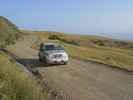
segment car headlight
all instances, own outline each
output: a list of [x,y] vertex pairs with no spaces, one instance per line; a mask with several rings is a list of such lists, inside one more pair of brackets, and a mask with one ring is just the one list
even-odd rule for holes
[[65,53],[63,57],[66,59],[68,59],[68,55]]

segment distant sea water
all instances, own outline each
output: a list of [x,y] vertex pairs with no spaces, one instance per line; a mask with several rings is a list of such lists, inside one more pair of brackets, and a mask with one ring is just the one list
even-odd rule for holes
[[99,33],[95,34],[96,35],[102,36],[110,38],[122,40],[133,41],[133,33],[111,33],[113,34],[109,33],[107,34],[105,33],[101,34],[103,33],[97,34]]
[[[85,34],[85,35],[95,35],[95,36],[103,36],[103,37],[112,38],[112,39],[125,40],[125,41],[133,41],[133,33],[95,33],[93,32],[91,33],[91,32],[88,32],[88,33],[87,32],[86,33],[84,32],[84,33],[82,32],[81,33],[77,33],[78,34],[82,35]],[[72,34],[71,32],[70,34]],[[76,33],[75,34],[76,34]]]

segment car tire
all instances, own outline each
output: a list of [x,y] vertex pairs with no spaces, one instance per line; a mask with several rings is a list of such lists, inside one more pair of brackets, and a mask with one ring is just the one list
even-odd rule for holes
[[63,62],[63,65],[67,65],[69,63],[67,62]]
[[42,60],[39,56],[39,61],[42,62]]
[[64,61],[64,65],[67,65],[69,63],[65,62]]

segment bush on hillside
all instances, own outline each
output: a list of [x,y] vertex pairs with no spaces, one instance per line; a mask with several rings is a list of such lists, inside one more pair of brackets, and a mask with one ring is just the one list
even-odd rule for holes
[[92,42],[97,45],[100,46],[105,46],[105,45],[104,41],[100,40],[93,40]]
[[53,40],[60,40],[59,36],[57,35],[50,35],[48,38],[48,39]]
[[7,45],[9,45],[15,43],[16,39],[20,36],[20,32],[18,28],[7,19],[1,16],[0,17],[0,48],[5,47]]
[[48,39],[53,40],[58,40],[65,43],[75,45],[80,45],[79,41],[73,40],[69,40],[62,38],[58,35],[50,35],[48,38]]

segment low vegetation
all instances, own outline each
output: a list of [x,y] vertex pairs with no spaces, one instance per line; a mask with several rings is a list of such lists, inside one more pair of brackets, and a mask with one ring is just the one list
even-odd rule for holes
[[46,100],[46,95],[42,94],[40,87],[28,76],[27,75],[21,68],[16,65],[15,61],[14,61],[6,55],[4,53],[0,52],[0,100]]
[[38,36],[41,41],[45,41],[43,42],[53,39],[51,40],[56,40],[60,41],[60,42],[64,47],[69,54],[71,56],[80,59],[86,60],[93,61],[105,64],[114,66],[120,68],[121,68],[128,70],[132,70],[133,72],[133,51],[132,46],[133,48],[133,44],[132,42],[116,40],[111,39],[102,37],[95,36],[79,35],[68,35],[61,33],[58,34],[57,31],[55,34],[54,32],[49,34],[49,32],[29,32],[32,34]]
[[19,37],[20,33],[19,29],[7,19],[4,17],[0,16],[0,48],[5,47],[7,45],[15,43],[16,39]]
[[[46,95],[42,94],[41,87],[37,85],[37,83],[30,78],[32,77],[30,77],[24,72],[23,71],[11,58],[2,52],[0,50],[0,100],[46,100]],[[13,44],[14,44],[16,40],[20,37],[21,33],[18,28],[7,19],[4,17],[0,16],[0,49],[2,49],[8,45]]]
[[75,45],[80,45],[80,44],[78,40],[72,40],[61,38],[60,36],[56,35],[51,35],[47,38],[50,40],[58,40],[65,43]]

